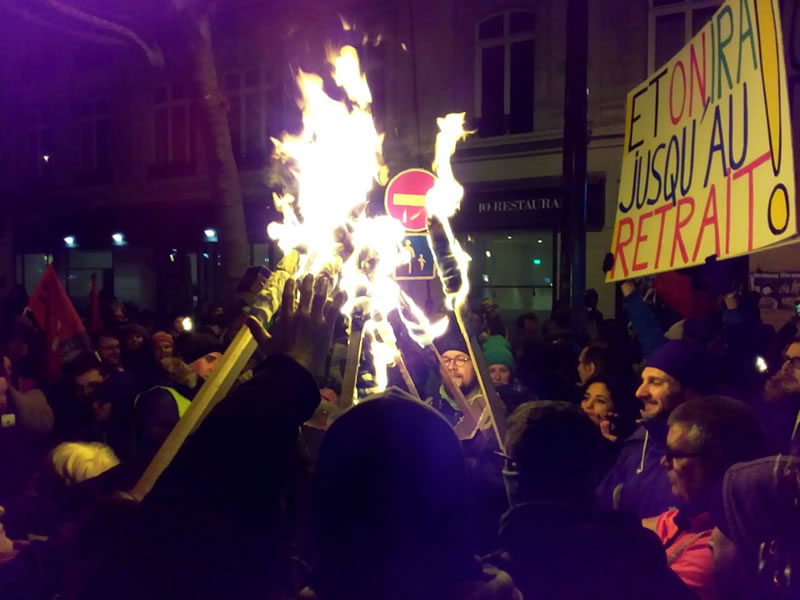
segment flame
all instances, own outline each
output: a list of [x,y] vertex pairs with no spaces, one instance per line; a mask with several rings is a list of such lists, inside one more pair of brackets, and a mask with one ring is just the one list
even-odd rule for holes
[[303,98],[299,103],[302,112],[303,131],[295,137],[285,133],[281,140],[273,140],[276,156],[297,182],[297,196],[290,194],[275,197],[276,208],[283,214],[283,223],[271,223],[268,228],[269,237],[277,240],[283,253],[295,248],[304,248],[306,264],[301,265],[301,273],[320,273],[340,255],[341,238],[335,227],[343,227],[363,211],[374,182],[385,180],[387,171],[381,160],[382,136],[377,133],[370,112],[371,96],[365,79],[360,70],[356,50],[347,45],[335,56],[329,53],[334,69],[334,81],[346,91],[350,105],[332,99],[324,92],[322,77],[300,71],[296,79]]
[[336,101],[325,93],[321,76],[300,71],[296,78],[301,94],[302,132],[295,136],[284,134],[281,140],[275,140],[275,157],[291,175],[296,184],[294,192],[274,195],[275,205],[284,220],[269,224],[268,232],[283,251],[299,249],[304,256],[296,277],[329,271],[337,285],[348,294],[348,303],[342,308],[345,314],[365,314],[364,335],[370,339],[378,389],[385,389],[388,383],[387,369],[394,364],[399,354],[389,315],[397,309],[415,341],[428,345],[447,328],[446,319],[433,326],[412,299],[403,293],[393,276],[397,268],[409,262],[410,256],[403,248],[405,232],[400,222],[388,216],[368,217],[366,213],[368,194],[376,183],[386,184],[388,172],[381,155],[383,136],[377,132],[371,114],[372,97],[365,77],[360,68],[357,51],[349,45],[337,51],[328,49],[327,55],[334,81],[346,94],[347,102]]
[[428,215],[437,217],[442,225],[461,273],[462,285],[456,293],[449,293],[445,290],[446,306],[451,310],[461,306],[466,301],[469,291],[468,266],[471,259],[454,237],[449,220],[459,208],[464,192],[463,188],[455,178],[451,165],[450,160],[455,151],[457,142],[464,139],[470,133],[464,129],[464,113],[452,113],[436,120],[440,131],[436,137],[434,161],[432,167],[437,179],[426,195],[426,210]]

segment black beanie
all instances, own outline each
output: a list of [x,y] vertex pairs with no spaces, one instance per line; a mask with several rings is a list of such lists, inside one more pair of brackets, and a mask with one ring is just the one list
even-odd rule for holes
[[683,341],[668,341],[658,348],[646,359],[645,366],[658,369],[666,373],[679,382],[682,386],[703,394],[711,392],[714,379],[712,361],[710,355],[697,345]]
[[187,363],[191,363],[200,358],[212,352],[223,352],[224,349],[222,345],[216,338],[209,334],[201,333],[195,334],[184,334],[178,337],[176,341],[177,352],[182,359]]

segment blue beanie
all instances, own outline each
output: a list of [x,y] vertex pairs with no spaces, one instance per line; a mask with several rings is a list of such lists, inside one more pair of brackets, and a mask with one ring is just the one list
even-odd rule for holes
[[679,382],[682,386],[700,393],[708,393],[713,386],[714,379],[711,358],[705,350],[695,344],[683,341],[668,341],[658,348],[647,358],[645,363],[646,367],[656,368],[666,373]]
[[509,370],[514,371],[516,367],[515,361],[508,340],[504,337],[499,335],[490,336],[483,344],[483,349],[487,365],[491,365],[502,364],[509,368]]

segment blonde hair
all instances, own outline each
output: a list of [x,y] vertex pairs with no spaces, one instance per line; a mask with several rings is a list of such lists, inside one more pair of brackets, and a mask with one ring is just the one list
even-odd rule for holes
[[55,473],[63,483],[68,486],[77,484],[91,478],[96,477],[120,463],[119,459],[111,448],[104,444],[96,442],[64,442],[55,447],[50,453],[49,461]]

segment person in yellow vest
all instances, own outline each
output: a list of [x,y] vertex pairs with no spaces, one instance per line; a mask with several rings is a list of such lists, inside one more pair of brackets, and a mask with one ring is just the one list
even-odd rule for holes
[[162,364],[170,376],[169,385],[157,385],[136,396],[134,412],[134,428],[138,453],[145,458],[155,454],[180,418],[187,410],[192,398],[216,367],[222,355],[222,346],[214,337],[206,334],[183,334],[176,342],[178,357],[170,357],[162,359]]

